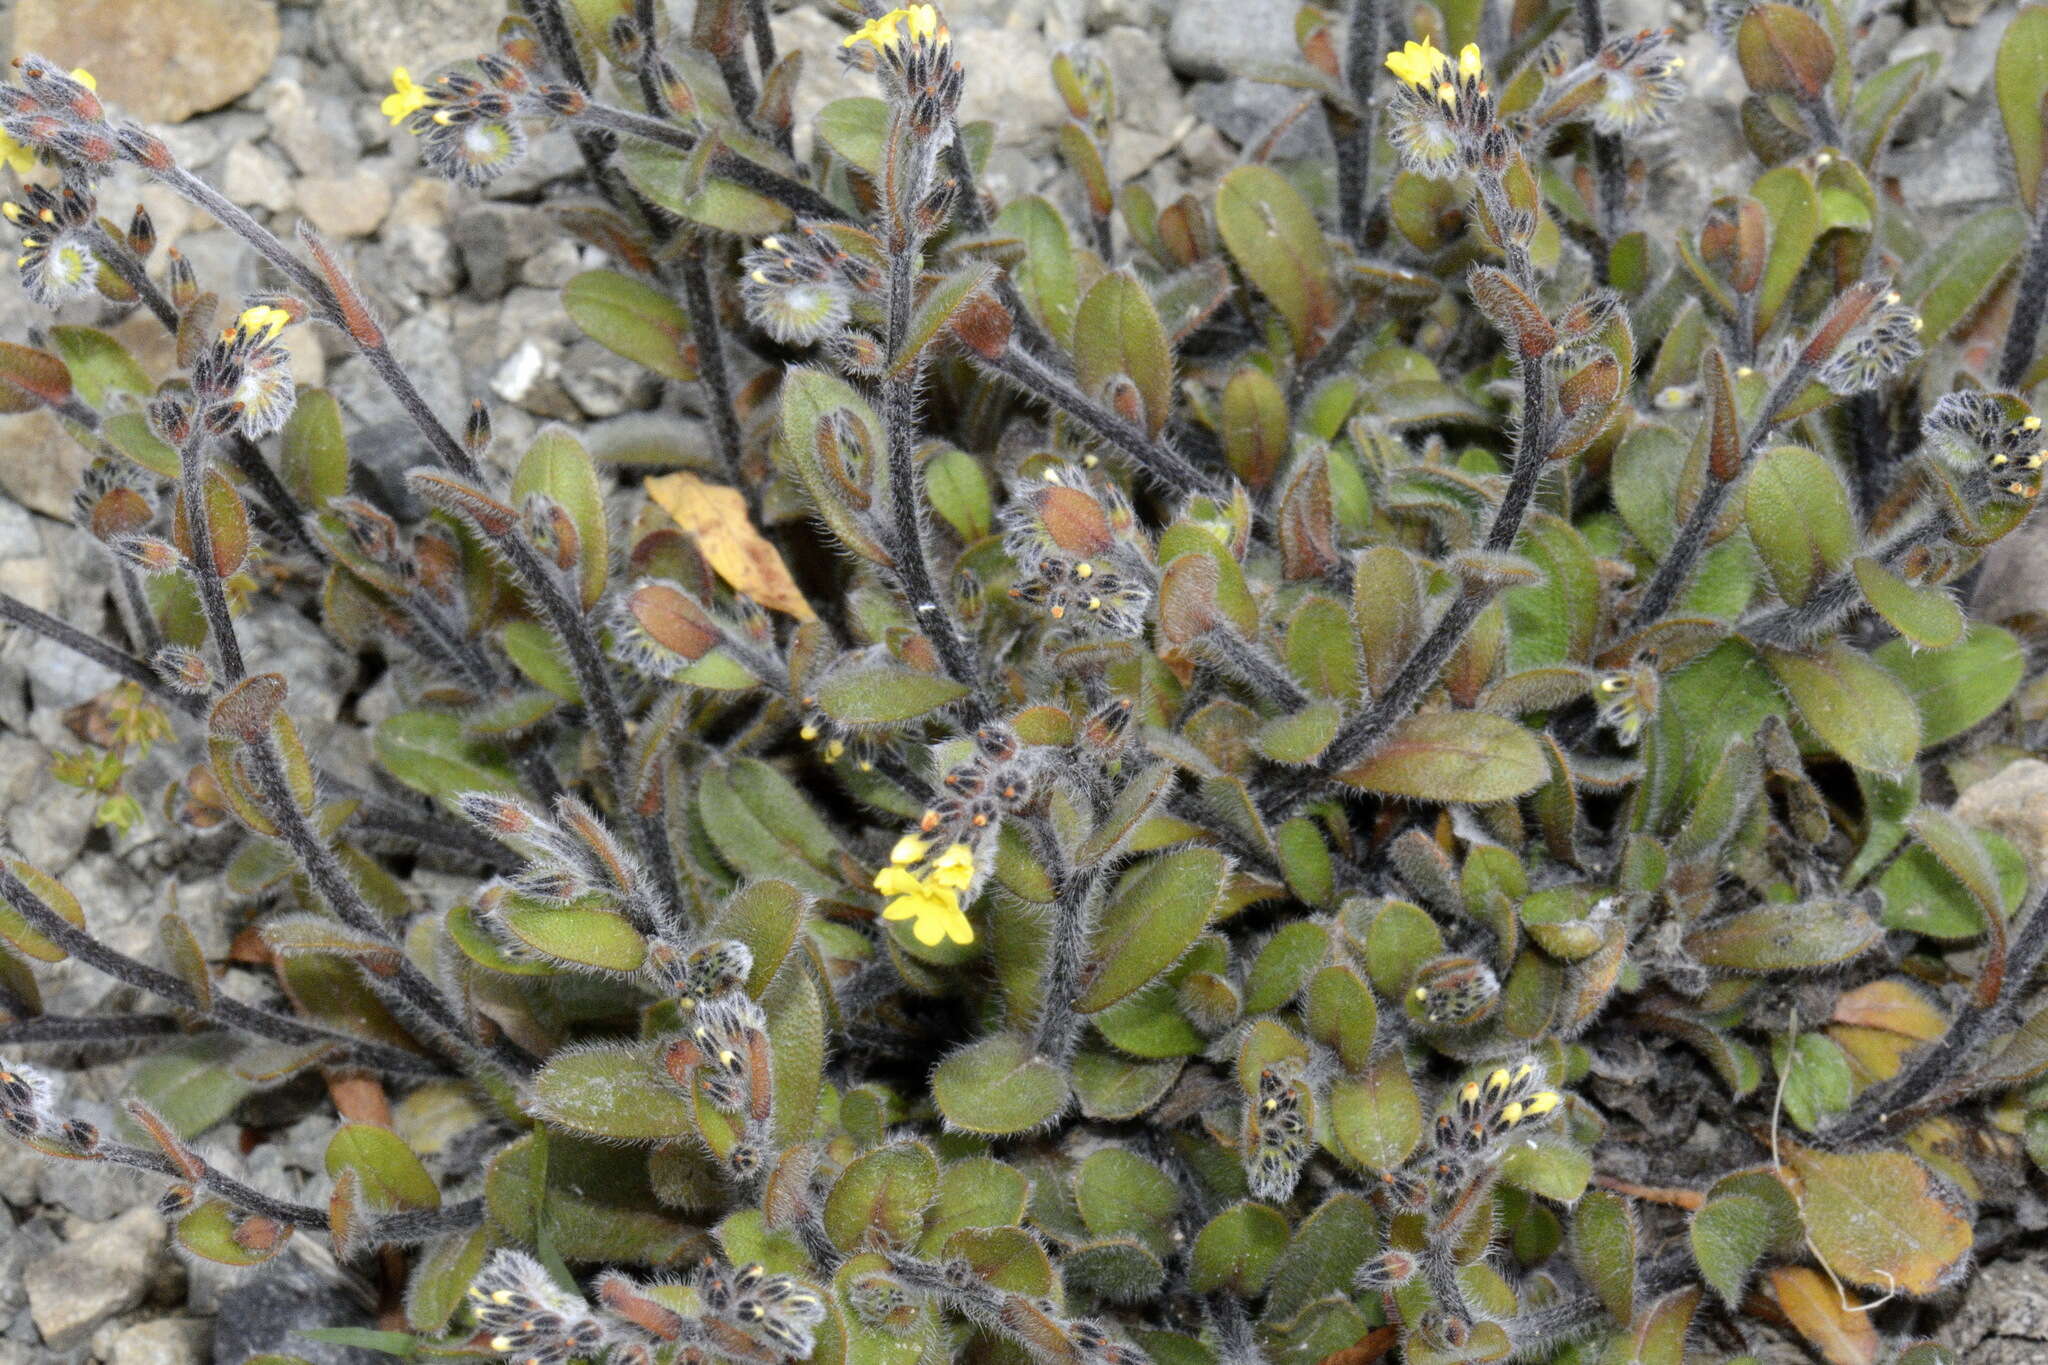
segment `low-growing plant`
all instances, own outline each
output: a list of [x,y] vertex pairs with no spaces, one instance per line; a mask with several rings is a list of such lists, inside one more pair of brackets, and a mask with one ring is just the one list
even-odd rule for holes
[[[174,912],[150,962],[95,937],[92,908],[21,859],[0,868],[0,1048],[156,1043],[114,1127],[89,1123],[44,1070],[0,1064],[0,1124],[44,1156],[152,1171],[185,1251],[251,1267],[305,1235],[409,1271],[395,1353],[628,1362],[1645,1362],[1727,1359],[1786,1326],[1831,1362],[1936,1362],[1927,1312],[2048,1159],[2048,1019],[2036,991],[2048,926],[2021,850],[1948,811],[1955,788],[2020,752],[2039,701],[2020,639],[1965,612],[1955,587],[2032,511],[2043,475],[2037,336],[2048,289],[2048,7],[2018,13],[1994,72],[2019,194],[1933,240],[1878,173],[1895,122],[1935,72],[1931,53],[1859,77],[1835,0],[1712,7],[1749,87],[1741,127],[1763,170],[1672,242],[1643,229],[1644,128],[1696,118],[1669,33],[1609,34],[1598,4],[1416,5],[1400,35],[1374,0],[1298,14],[1300,117],[1327,121],[1335,163],[1273,164],[1266,138],[1212,192],[1163,203],[1106,171],[1117,75],[1084,46],[1057,56],[1066,198],[993,203],[977,181],[992,129],[958,118],[966,70],[933,6],[861,14],[839,51],[850,93],[823,108],[798,159],[791,99],[804,53],[777,54],[762,0],[699,0],[688,32],[649,0],[520,0],[495,49],[384,100],[430,168],[487,185],[548,129],[574,137],[591,197],[538,207],[611,258],[562,290],[580,329],[693,396],[709,421],[654,423],[631,458],[674,467],[634,488],[562,425],[503,452],[487,411],[436,413],[337,256],[308,227],[284,243],[104,104],[86,75],[28,56],[0,95],[24,288],[50,306],[152,313],[176,338],[176,372],[153,376],[104,331],[69,323],[0,350],[0,407],[52,412],[92,454],[76,520],[108,553],[112,629],[103,638],[1,597],[0,614],[125,678],[79,729],[108,756],[61,759],[118,830],[146,821],[237,840],[224,876],[254,922],[226,963]],[[314,604],[329,636],[393,670],[402,707],[376,726],[372,782],[326,772],[300,738],[290,680],[242,649],[243,621]],[[199,1141],[247,1093],[311,1071],[337,1094],[324,1203],[252,1189]],[[286,338],[317,326],[365,360],[417,427],[416,516],[371,496],[334,398],[293,387]],[[275,288],[225,304],[139,213],[125,230],[100,215],[106,192],[136,176],[183,196],[262,256]],[[157,1003],[89,1017],[45,1015],[28,964],[72,958]],[[473,1159],[429,1167],[388,1122],[391,1098],[429,1103]],[[149,745],[186,756],[163,799],[125,787]],[[469,877],[459,897],[409,885],[415,865]]]

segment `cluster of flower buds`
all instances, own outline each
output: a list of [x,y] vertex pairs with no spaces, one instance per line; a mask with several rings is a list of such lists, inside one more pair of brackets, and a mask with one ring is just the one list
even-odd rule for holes
[[24,1140],[39,1135],[50,1123],[50,1106],[54,1098],[54,1087],[41,1071],[0,1059],[0,1131],[18,1140]]
[[20,84],[0,85],[0,156],[22,174],[32,169],[38,159],[51,159],[65,166],[69,175],[88,180],[107,173],[118,156],[132,153],[132,144],[155,141],[135,126],[110,130],[91,75],[82,69],[67,72],[46,58],[27,53],[14,61]]
[[[494,928],[507,951],[517,956],[525,950],[501,920],[515,897],[563,906],[591,898],[617,907],[629,921],[651,935],[660,918],[641,865],[588,806],[569,793],[556,797],[551,820],[514,798],[487,792],[465,792],[456,799],[459,811],[482,830],[525,855],[526,861],[517,873],[484,886],[475,905],[481,920]],[[653,981],[666,990],[678,985],[678,952],[672,944],[662,954],[651,954],[645,968]]]
[[1637,743],[1644,724],[1655,715],[1658,708],[1661,688],[1661,677],[1651,659],[1639,659],[1626,668],[1609,671],[1599,676],[1595,684],[1595,698],[1600,722],[1610,728],[1621,745],[1632,746]]
[[1241,1144],[1244,1166],[1253,1197],[1271,1202],[1283,1202],[1292,1195],[1306,1161],[1313,1153],[1314,1093],[1306,1077],[1266,1067],[1261,1071],[1256,1094],[1246,1103]]
[[702,1325],[706,1345],[740,1359],[759,1359],[747,1349],[758,1351],[763,1344],[794,1359],[807,1358],[815,1348],[815,1329],[827,1316],[824,1302],[816,1291],[791,1275],[769,1274],[761,1264],[750,1264],[736,1268],[721,1265],[707,1256],[692,1279],[703,1307]]
[[490,1350],[509,1357],[517,1365],[563,1365],[573,1357],[593,1357],[606,1341],[606,1330],[584,1299],[557,1286],[546,1270],[533,1258],[515,1250],[497,1249],[473,1281],[468,1293],[481,1332]]
[[282,428],[297,400],[289,353],[282,340],[283,328],[305,316],[304,304],[285,296],[255,298],[194,361],[190,402],[171,394],[162,394],[149,405],[149,419],[158,436],[175,447],[182,447],[191,435],[195,419],[208,434],[218,437],[237,432],[253,441]]
[[611,615],[615,649],[628,665],[650,677],[673,682],[727,639],[731,627],[687,589],[667,579],[642,579],[616,599]]
[[1982,481],[1981,492],[2033,501],[2040,494],[2044,464],[2048,462],[2048,444],[2044,444],[2041,418],[2033,415],[2015,416],[2018,402],[1975,391],[1960,391],[1942,395],[1922,419],[1922,433],[1928,451],[1959,476]]
[[757,1174],[766,1158],[766,1126],[772,1114],[774,1093],[773,1063],[765,1016],[759,1005],[741,991],[733,990],[698,1002],[688,1031],[670,1043],[663,1060],[669,1076],[684,1090],[702,1094],[704,1102],[739,1121],[743,1134],[725,1154],[727,1167],[737,1179],[746,1180]]
[[739,989],[751,974],[754,959],[750,947],[737,940],[724,939],[703,944],[688,953],[677,952],[675,946],[659,939],[649,943],[648,970],[686,1009],[693,1009],[703,1002]]
[[[884,283],[879,247],[867,233],[845,224],[800,222],[788,233],[762,238],[755,250],[743,257],[741,292],[750,319],[784,345],[806,346],[838,340],[852,320],[856,297],[877,293]],[[851,359],[858,359],[857,348],[843,348]]]
[[17,267],[24,290],[34,302],[53,309],[68,300],[96,294],[103,265],[93,250],[91,235],[96,213],[96,200],[88,189],[66,182],[54,190],[31,184],[22,189],[22,202],[0,202],[0,214],[22,233]]
[[1602,75],[1602,89],[1593,110],[1596,129],[1612,136],[1636,133],[1660,124],[1684,90],[1680,73],[1685,61],[1673,49],[1671,28],[1643,30],[1609,40],[1590,58],[1590,64]]
[[1500,1005],[1500,982],[1490,965],[1470,956],[1447,956],[1434,959],[1419,968],[1411,994],[1417,1012],[1428,1025],[1449,1028],[1464,1028],[1485,1020]]
[[842,41],[840,57],[849,66],[878,76],[888,97],[909,110],[913,134],[927,141],[944,131],[950,134],[951,122],[964,87],[964,72],[952,53],[949,28],[932,4],[915,4],[872,19]]
[[481,55],[474,60],[481,77],[454,72],[442,72],[427,86],[416,84],[405,67],[393,69],[393,93],[385,97],[380,108],[395,127],[401,125],[419,139],[423,162],[438,175],[472,188],[484,187],[524,160],[529,142],[519,119],[526,114],[546,112],[551,108],[535,78],[539,47],[516,25],[497,53]]
[[1845,396],[1874,389],[1922,354],[1920,336],[1924,321],[1887,282],[1857,284],[1844,292],[1809,340],[1803,358],[1818,366],[1817,379],[1834,393]]
[[1453,1111],[1439,1115],[1434,1126],[1431,1171],[1438,1181],[1437,1197],[1446,1199],[1456,1192],[1452,1187],[1469,1168],[1510,1134],[1548,1120],[1563,1103],[1557,1092],[1542,1088],[1544,1077],[1536,1063],[1525,1060],[1510,1068],[1497,1068],[1482,1081],[1467,1081],[1458,1092]]
[[1013,731],[997,723],[976,730],[974,756],[940,777],[941,796],[921,816],[919,831],[928,840],[943,844],[962,842],[976,845],[992,831],[1003,815],[1024,810],[1038,793],[1037,761],[1022,750]]
[[1388,134],[1409,169],[1442,179],[1478,162],[1491,141],[1506,139],[1497,122],[1497,103],[1485,78],[1483,57],[1476,44],[1466,44],[1455,61],[1425,37],[1421,43],[1411,41],[1386,58],[1386,67],[1401,81],[1391,105],[1392,123]]
[[1096,634],[1134,638],[1141,633],[1153,592],[1153,571],[1128,500],[1114,485],[1073,467],[1045,469],[1037,483],[1024,483],[1001,513],[1005,550],[1019,568],[1009,596],[1036,609],[1075,634]]
[[1613,136],[1641,132],[1661,124],[1684,90],[1680,74],[1685,61],[1674,49],[1671,29],[1646,29],[1612,38],[1580,61],[1562,41],[1547,45],[1537,64],[1546,82],[1542,96],[1523,118],[1532,126],[1553,125],[1590,118],[1597,131]]

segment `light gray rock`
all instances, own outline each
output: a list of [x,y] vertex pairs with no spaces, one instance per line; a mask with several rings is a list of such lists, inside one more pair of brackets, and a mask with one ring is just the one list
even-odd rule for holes
[[49,1255],[27,1266],[24,1281],[33,1320],[45,1343],[60,1350],[88,1337],[96,1325],[140,1303],[164,1250],[166,1224],[153,1208],[144,1206],[95,1226]]
[[1297,6],[1292,0],[1179,0],[1167,32],[1166,55],[1174,70],[1189,78],[1224,79],[1233,74],[1233,65],[1245,62],[1298,62],[1300,53],[1292,32]]
[[[444,424],[459,425],[469,406],[469,396],[446,322],[423,313],[400,322],[388,332],[391,349],[425,399]],[[330,390],[357,420],[370,424],[408,419],[404,409],[362,359],[353,356],[336,365],[330,377]]]
[[300,174],[310,176],[333,175],[344,171],[360,151],[348,100],[338,95],[308,90],[299,80],[275,77],[265,86],[263,109],[269,124],[269,138],[289,157]]
[[585,414],[594,418],[610,417],[648,407],[660,396],[661,380],[643,366],[617,356],[587,338],[574,343],[562,359],[559,378],[563,388]]
[[440,66],[493,49],[493,32],[500,13],[497,7],[472,0],[327,0],[318,7],[316,32],[349,67],[366,90],[388,91],[393,67],[405,66],[419,80]]
[[332,1276],[309,1266],[295,1254],[285,1254],[228,1284],[220,1294],[212,1358],[216,1365],[239,1365],[255,1354],[286,1353],[323,1365],[378,1365],[389,1358],[365,1350],[331,1345],[296,1335],[302,1329],[375,1325],[369,1311]]
[[[1200,83],[1193,90],[1188,101],[1196,114],[1238,147],[1246,148],[1262,141],[1302,103],[1303,91],[1235,77],[1226,81]],[[1292,122],[1274,144],[1273,159],[1286,160],[1334,154],[1326,123],[1318,109],[1310,109]]]
[[1125,25],[1108,29],[1092,41],[1115,78],[1116,116],[1109,153],[1109,171],[1118,183],[1136,176],[1166,153],[1191,129],[1192,115],[1179,83],[1165,59],[1156,35],[1140,28]]
[[1060,126],[1067,120],[1066,110],[1051,80],[1050,65],[1052,50],[1041,34],[1019,23],[1000,28],[970,28],[955,33],[954,46],[967,74],[960,112],[964,123],[987,118],[995,123],[996,146],[1025,149],[1037,154],[1049,151]]
[[294,192],[300,211],[329,239],[364,237],[375,232],[391,209],[394,194],[385,178],[369,168],[358,166],[341,175],[307,175],[297,182]]
[[259,208],[278,213],[290,209],[294,199],[291,169],[280,157],[253,143],[240,143],[229,149],[222,163],[220,189],[230,200],[245,208]]
[[1890,164],[1899,177],[1904,200],[1919,210],[1959,210],[2009,196],[2011,189],[2002,126],[1988,103],[1975,108],[1957,125],[1944,129],[1940,137],[1896,155]]
[[1971,1365],[2035,1365],[2048,1355],[2048,1267],[2037,1254],[2023,1259],[2001,1260],[1983,1268],[1957,1315],[1941,1329],[1940,1338]]

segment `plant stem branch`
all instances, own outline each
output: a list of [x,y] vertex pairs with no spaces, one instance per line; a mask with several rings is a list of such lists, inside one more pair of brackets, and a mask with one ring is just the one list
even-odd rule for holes
[[[1999,388],[2015,390],[2023,380],[2033,360],[2044,311],[2048,309],[2048,196],[2042,196],[2034,212],[2011,320],[2005,338],[1998,374]],[[2043,190],[2048,190],[2048,176],[2044,176]]]

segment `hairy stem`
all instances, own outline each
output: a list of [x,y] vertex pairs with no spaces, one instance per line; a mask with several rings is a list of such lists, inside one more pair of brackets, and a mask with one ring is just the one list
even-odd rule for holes
[[2048,202],[2037,200],[2011,319],[2006,335],[1998,372],[1999,388],[2011,390],[2019,386],[2032,362],[2044,312],[2048,307]]
[[1382,37],[1385,25],[1380,0],[1351,0],[1344,71],[1355,113],[1347,117],[1344,130],[1332,129],[1337,150],[1338,206],[1341,231],[1357,251],[1364,251],[1371,155],[1375,129],[1373,90],[1381,60]]
[[222,1027],[292,1046],[332,1045],[338,1049],[334,1064],[363,1066],[396,1075],[440,1075],[444,1070],[431,1059],[385,1044],[332,1030],[253,1006],[217,991],[209,1003],[181,978],[113,949],[57,913],[9,870],[0,866],[0,896],[37,933],[102,975],[146,992]]
[[207,435],[196,413],[190,434],[180,447],[180,490],[190,551],[187,561],[195,578],[210,634],[220,659],[224,680],[231,685],[239,682],[247,675],[237,635],[213,552],[205,495],[206,451]]

